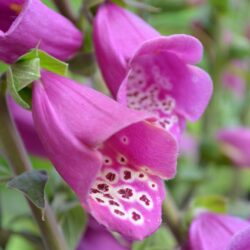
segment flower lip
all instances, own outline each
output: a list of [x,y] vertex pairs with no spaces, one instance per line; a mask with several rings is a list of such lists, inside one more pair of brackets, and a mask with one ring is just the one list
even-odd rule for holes
[[0,29],[0,36],[3,37],[9,36],[17,27],[21,22],[23,18],[23,17],[26,13],[28,11],[29,7],[31,4],[33,0],[23,0],[23,3],[20,3],[23,5],[21,9],[20,13],[18,13],[18,14],[14,20],[9,26],[7,30],[5,32]]
[[133,64],[137,57],[152,54],[156,54],[161,52],[166,51],[172,52],[178,55],[180,59],[187,63],[194,64],[199,62],[202,58],[203,49],[202,45],[199,40],[192,36],[184,34],[176,34],[178,35],[165,36],[161,36],[146,40],[137,50],[133,56],[130,62],[130,66]]

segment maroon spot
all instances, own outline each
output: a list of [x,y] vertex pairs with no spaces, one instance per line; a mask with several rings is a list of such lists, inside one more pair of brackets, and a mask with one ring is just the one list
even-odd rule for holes
[[127,188],[126,189],[122,189],[118,190],[118,193],[122,195],[122,197],[128,199],[133,196],[133,191],[131,189]]
[[143,178],[144,176],[144,174],[140,173],[139,176],[139,178]]
[[132,219],[136,221],[138,221],[141,217],[138,213],[134,212],[132,212]]
[[115,180],[115,176],[116,176],[114,173],[110,172],[108,173],[107,173],[105,177],[107,177],[105,178],[112,182],[113,181]]
[[119,215],[122,216],[126,215],[125,214],[125,213],[117,209],[115,209],[114,212]]
[[131,172],[127,170],[125,170],[124,173],[124,179],[127,180],[131,179]]
[[107,164],[111,163],[111,160],[107,158],[104,160],[105,164]]
[[96,198],[96,201],[100,203],[104,203],[104,200],[100,199],[101,198]]
[[122,141],[125,143],[127,143],[128,142],[127,137],[123,136],[125,137],[122,137]]
[[97,187],[99,190],[104,191],[108,191],[109,190],[109,186],[107,184],[103,183],[104,184],[98,184]]
[[119,203],[116,202],[112,200],[109,200],[109,204],[114,206],[118,206],[119,207],[120,206]]
[[165,123],[160,121],[159,123],[164,129],[166,126],[166,124]]
[[111,199],[115,199],[109,194],[103,194],[103,198],[104,197]]
[[125,163],[126,163],[126,161],[125,157],[121,156],[120,158],[120,162]]
[[154,188],[155,186],[155,184],[150,185]]
[[148,99],[148,96],[146,96],[142,97],[139,101],[139,103],[143,102],[144,100]]
[[146,195],[142,195],[139,199],[142,201],[148,206],[150,205],[150,200],[148,199]]
[[100,193],[100,191],[96,189],[92,188],[91,191],[91,193]]

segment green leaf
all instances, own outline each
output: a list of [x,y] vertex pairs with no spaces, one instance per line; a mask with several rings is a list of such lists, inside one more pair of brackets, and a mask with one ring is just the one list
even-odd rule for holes
[[226,213],[227,211],[227,203],[225,198],[221,196],[213,195],[207,195],[209,196],[196,197],[192,204],[192,207],[194,210],[199,209],[205,209],[213,212],[220,213]]
[[132,250],[156,250],[169,249],[173,249],[174,247],[175,242],[173,238],[171,238],[171,236],[169,232],[166,228],[167,227],[161,227],[158,231],[143,241],[133,243]]
[[19,58],[15,64],[11,65],[8,69],[6,73],[6,78],[9,91],[12,96],[19,105],[26,109],[31,109],[31,88],[28,87],[32,82],[40,78],[40,70],[43,69],[62,75],[66,75],[68,68],[68,64],[65,63],[51,56],[45,52],[36,48],[30,51]]
[[17,63],[22,62],[29,61],[35,59],[39,59],[40,61],[40,68],[42,68],[57,74],[62,75],[66,75],[68,70],[68,64],[64,62],[59,60],[45,52],[36,48],[30,51],[22,56],[18,59]]
[[12,72],[15,82],[15,86],[17,91],[19,91],[23,89],[35,80],[39,79],[40,77],[40,60],[39,58],[36,58],[25,61],[23,61],[15,63],[11,68],[12,68]]
[[12,96],[18,104],[27,109],[31,109],[31,89],[27,88],[26,87],[34,81],[40,78],[40,59],[38,58],[31,58],[30,60],[20,61],[16,63],[9,67],[6,73],[6,78],[9,91]]
[[72,250],[76,249],[78,243],[82,236],[82,234],[86,226],[86,215],[83,210],[82,206],[78,203],[73,207],[69,206],[70,209],[69,209],[63,213],[60,221],[66,240],[66,242],[68,242],[69,249]]
[[45,204],[44,193],[45,186],[48,179],[48,176],[46,171],[40,170],[34,170],[26,172],[14,178],[10,181],[7,184],[9,188],[12,188],[20,191],[24,193],[37,207],[42,209],[45,208]]
[[53,72],[57,74],[65,76],[67,74],[68,68],[68,64],[57,59],[51,56],[45,52],[40,50],[38,51],[41,65],[41,68],[46,69],[49,71]]
[[24,108],[26,109],[30,109],[31,107],[31,103],[28,103],[30,102],[24,100],[21,96],[17,90],[16,85],[18,85],[15,80],[11,67],[9,67],[6,73],[6,78],[9,92],[16,102]]

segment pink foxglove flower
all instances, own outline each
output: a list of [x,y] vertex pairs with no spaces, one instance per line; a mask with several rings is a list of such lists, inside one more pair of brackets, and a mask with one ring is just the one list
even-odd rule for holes
[[231,61],[226,69],[223,73],[222,78],[222,82],[225,87],[229,89],[237,96],[241,98],[244,97],[245,94],[246,84],[244,77],[245,72],[247,72],[247,66],[246,61],[241,60],[234,60],[232,61]]
[[8,106],[18,130],[21,136],[26,148],[27,149],[29,153],[42,157],[46,157],[46,155],[45,151],[37,134],[34,127],[34,124],[31,112],[25,109],[24,109],[16,103],[15,102],[10,96],[8,99]]
[[116,240],[112,235],[112,234],[105,229],[104,226],[98,224],[94,219],[90,218],[86,231],[78,246],[77,250],[129,250],[128,246],[123,245]]
[[202,46],[198,40],[192,36],[184,35],[162,36],[138,17],[127,11],[111,3],[106,3],[99,8],[94,25],[94,43],[98,62],[106,82],[113,95],[121,102],[134,109],[150,111],[158,116],[157,125],[172,132],[178,137],[185,124],[185,118],[194,121],[201,116],[209,101],[212,93],[212,83],[208,74],[201,69],[193,65],[199,62],[202,56]]
[[175,174],[176,169],[177,143],[173,136],[162,129],[155,126],[151,122],[154,118],[149,114],[129,109],[106,96],[88,87],[77,84],[71,80],[48,72],[43,72],[41,80],[36,82],[33,87],[33,98],[32,109],[35,126],[49,157],[62,177],[76,193],[83,205],[97,221],[111,230],[117,231],[130,238],[141,239],[155,231],[161,223],[161,207],[165,194],[164,184],[160,178],[172,178]]
[[223,129],[218,132],[217,137],[218,139],[221,143],[221,148],[224,153],[225,154],[233,161],[236,166],[243,167],[250,167],[250,153],[249,155],[250,149],[250,128],[239,127],[237,128],[233,128]]
[[193,221],[190,227],[189,232],[189,250],[227,250],[230,245],[232,239],[234,235],[235,235],[242,230],[250,226],[250,223],[239,218],[227,215],[223,215],[217,214],[210,212],[203,212],[197,216]]
[[227,250],[246,250],[250,249],[250,226],[246,229],[244,229],[236,234],[235,234],[230,243],[229,248],[228,246]]
[[137,16],[132,13],[121,8],[111,3],[106,3],[99,7],[94,23],[94,42],[96,57],[103,76],[106,83],[115,98],[121,83],[126,75],[128,64],[132,56],[143,42],[149,39],[159,36],[160,34],[149,25]]
[[0,3],[0,59],[8,63],[12,63],[17,60],[20,56],[27,52],[32,48],[38,47],[55,57],[62,60],[65,60],[72,56],[80,48],[82,41],[82,34],[71,22],[61,15],[50,9],[39,0],[2,0]]

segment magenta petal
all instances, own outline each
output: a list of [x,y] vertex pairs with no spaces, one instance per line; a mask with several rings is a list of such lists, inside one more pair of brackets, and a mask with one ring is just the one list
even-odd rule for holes
[[203,70],[198,67],[190,65],[188,68],[189,70],[189,75],[184,84],[186,83],[186,87],[188,90],[185,95],[183,90],[185,87],[181,90],[180,88],[176,87],[176,98],[179,103],[180,108],[180,112],[183,116],[188,118],[191,121],[195,121],[199,119],[202,115],[207,107],[212,95],[213,90],[213,86],[212,81],[209,75]]
[[34,121],[33,123],[32,113],[29,111],[24,109],[17,104],[15,103],[13,99],[9,97],[8,100],[8,106],[11,113],[21,136],[25,145],[25,146],[29,153],[42,157],[46,157],[46,155],[45,151],[37,134],[34,127]]
[[217,136],[218,140],[222,143],[222,149],[223,151],[237,166],[242,167],[250,167],[250,156],[249,152],[250,144],[250,128],[239,127],[238,128],[234,128],[222,129],[218,132]]
[[229,250],[246,250],[250,249],[250,225],[248,228],[241,231],[234,235],[234,236],[231,241],[230,246],[226,249]]
[[80,141],[89,146],[95,147],[105,141],[111,136],[122,129],[133,123],[136,123],[145,119],[152,117],[150,114],[129,109],[120,105],[116,102],[103,94],[81,84],[77,84],[73,81],[67,78],[48,72],[43,72],[41,80],[42,84],[41,89],[48,98],[57,115],[70,132]]
[[131,63],[131,68],[118,93],[118,99],[124,103],[125,99],[129,107],[137,109],[153,111],[153,113],[158,113],[159,117],[168,119],[172,116],[176,115],[193,121],[197,120],[202,114],[207,106],[212,94],[213,87],[212,82],[208,74],[199,68],[191,65],[185,64],[175,53],[167,51],[161,51],[163,52],[148,54],[142,54],[134,57]]
[[[157,175],[170,178],[175,174],[177,151],[176,140],[161,129],[153,125],[154,118],[147,119],[149,114],[128,109],[124,106],[88,87],[78,84],[67,78],[43,71],[41,80],[36,82],[33,87],[32,109],[35,126],[49,157],[61,175],[77,194],[85,208],[93,215],[96,220],[111,230],[115,230],[133,239],[141,239],[153,232],[159,227],[161,220],[161,207],[165,195],[164,184]],[[169,155],[165,153],[169,149]]]
[[[197,63],[201,60],[203,51],[202,45],[199,40],[192,36],[183,34],[176,34],[178,35],[164,36],[159,36],[159,37],[148,40],[141,45],[136,52],[133,58],[135,58],[141,56],[153,54],[157,54],[165,51],[170,52],[171,52],[176,55],[182,60],[186,63],[193,64]],[[132,62],[133,64],[133,60],[132,58]]]
[[154,176],[149,173],[146,168],[140,167],[132,163],[130,159],[116,151],[118,149],[109,144],[101,150],[104,156],[104,165],[100,174],[92,187],[89,200],[90,208],[95,219],[111,230],[117,231],[131,239],[137,239],[141,240],[145,237],[153,233],[161,224],[161,215],[162,203],[165,196],[165,189],[164,184],[159,177]]
[[[162,129],[156,127],[149,123],[138,123],[130,126],[124,129],[109,139],[106,143],[108,145],[112,145],[119,152],[123,152],[123,155],[127,157],[133,164],[140,166],[139,168],[146,168],[148,172],[161,177],[165,179],[170,179],[174,177],[176,173],[176,162],[178,150],[177,142],[173,136]],[[143,141],[151,143],[145,144],[141,147]],[[121,140],[126,140],[126,143],[125,143]],[[152,137],[155,140],[151,140]]]
[[195,250],[219,250],[226,249],[230,242],[233,236],[240,231],[248,227],[249,227],[249,222],[243,220],[232,216],[225,215],[221,215],[209,212],[203,212],[194,219],[191,225],[189,232],[189,241],[190,249]]
[[34,85],[32,111],[36,129],[50,159],[51,159],[57,170],[60,174],[73,189],[77,194],[81,200],[85,201],[88,195],[89,189],[102,164],[101,156],[97,151],[93,151],[83,144],[69,132],[58,116],[43,87],[39,82]]
[[61,15],[49,8],[39,0],[11,0],[7,1],[5,0],[0,2],[0,59],[8,63],[13,63],[19,57],[33,48],[37,47],[62,60],[68,59],[74,55],[80,47],[82,42],[82,34],[71,22]]
[[142,19],[130,12],[111,3],[106,3],[99,7],[97,14],[94,21],[94,43],[97,60],[105,80],[113,95],[115,96],[120,84],[125,76],[128,62],[140,44],[146,40],[159,35],[159,33],[150,26]]

